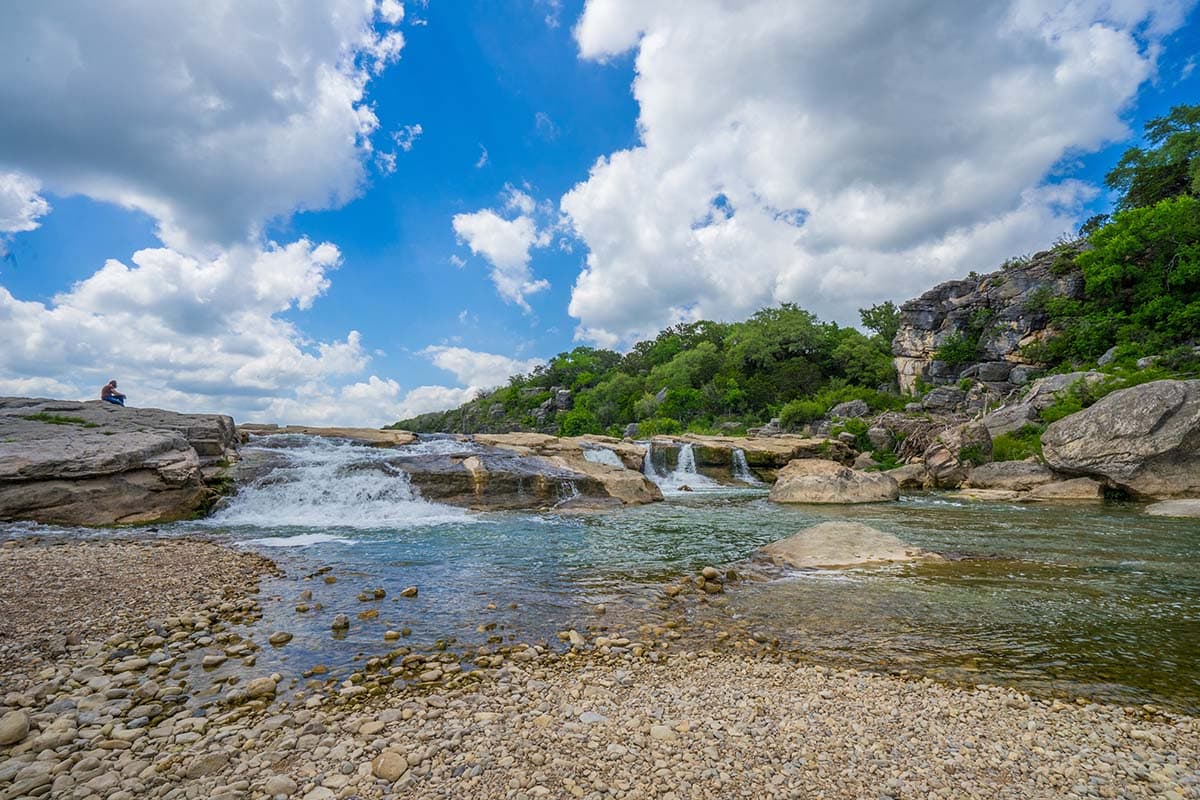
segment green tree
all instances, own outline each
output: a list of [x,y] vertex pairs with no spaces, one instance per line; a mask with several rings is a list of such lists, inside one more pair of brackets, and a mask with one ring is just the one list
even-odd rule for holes
[[863,326],[874,332],[890,345],[898,330],[900,323],[900,309],[890,300],[864,309],[859,309],[860,318]]
[[1145,124],[1145,140],[1152,148],[1132,147],[1126,150],[1117,164],[1105,177],[1105,185],[1121,194],[1116,207],[1121,210],[1152,206],[1162,200],[1185,194],[1200,196],[1200,105],[1180,105],[1172,108],[1167,115],[1152,119]]

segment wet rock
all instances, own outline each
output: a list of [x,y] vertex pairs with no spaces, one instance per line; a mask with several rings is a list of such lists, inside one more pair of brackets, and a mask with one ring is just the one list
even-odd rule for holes
[[399,594],[400,597],[407,598],[413,598],[418,596],[419,592],[418,586],[409,586],[403,589]]
[[967,486],[974,488],[999,489],[1017,491],[1029,491],[1035,487],[1055,481],[1056,477],[1052,471],[1040,462],[1020,461],[995,462],[978,466],[971,470]]
[[835,567],[884,562],[910,561],[922,556],[920,549],[911,546],[892,535],[859,523],[851,522],[825,522],[804,530],[794,536],[766,545],[757,552],[776,564],[798,568]]
[[293,637],[291,633],[284,631],[279,631],[270,635],[268,639],[269,644],[276,646],[281,646],[291,641]]
[[1146,507],[1146,513],[1155,516],[1184,517],[1200,518],[1200,499],[1180,499],[1158,502]]
[[1100,501],[1104,499],[1103,485],[1089,478],[1076,478],[1070,480],[1050,482],[1034,487],[1030,492],[1030,499],[1039,500],[1063,500]]
[[336,614],[331,623],[331,628],[336,631],[349,629],[350,623],[348,616],[344,614]]

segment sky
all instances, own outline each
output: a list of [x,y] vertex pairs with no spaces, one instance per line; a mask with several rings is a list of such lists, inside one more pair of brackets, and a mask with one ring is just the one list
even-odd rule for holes
[[156,2],[47,0],[0,7],[0,395],[92,399],[114,377],[133,405],[232,414],[238,421],[375,426],[453,406],[580,344],[624,350],[678,321],[743,319],[764,307],[792,301],[828,320],[853,326],[863,306],[915,297],[940,281],[995,269],[1006,258],[1046,248],[1113,203],[1102,179],[1150,119],[1181,103],[1200,103],[1200,13],[1195,0],[845,0],[389,0]]

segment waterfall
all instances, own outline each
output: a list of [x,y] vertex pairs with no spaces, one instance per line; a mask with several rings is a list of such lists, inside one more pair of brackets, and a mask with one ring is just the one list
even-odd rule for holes
[[754,485],[760,485],[762,482],[751,472],[743,450],[735,447],[732,451],[732,471],[734,479],[747,484]]
[[677,465],[676,472],[681,474],[688,475],[698,474],[697,472],[693,446],[691,443],[685,443],[680,448]]
[[474,517],[464,510],[424,500],[410,484],[406,472],[389,462],[404,455],[404,448],[391,449],[364,447],[347,441],[290,435],[264,436],[242,451],[247,458],[259,457],[272,466],[264,475],[238,491],[225,505],[201,524],[216,526],[245,526],[266,529],[286,528],[347,529],[391,529],[474,521]]
[[656,483],[660,480],[654,466],[652,458],[653,452],[652,442],[646,441],[646,452],[643,463],[642,471],[646,478]]
[[593,463],[605,465],[624,469],[624,465],[619,456],[613,450],[603,447],[595,447],[585,446],[583,450],[583,455],[586,461]]
[[647,442],[647,454],[643,466],[643,474],[650,480],[657,484],[665,494],[680,494],[685,486],[692,491],[702,491],[720,489],[720,484],[698,472],[692,443],[681,443],[675,470],[665,475],[660,475],[652,463],[652,444]]

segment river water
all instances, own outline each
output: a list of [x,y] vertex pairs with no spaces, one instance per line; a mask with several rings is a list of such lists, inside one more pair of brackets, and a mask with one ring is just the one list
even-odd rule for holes
[[[654,476],[666,490],[666,502],[601,514],[473,513],[424,501],[387,461],[406,454],[450,452],[470,446],[437,439],[397,450],[378,450],[335,441],[274,436],[255,443],[279,465],[207,520],[160,527],[148,536],[204,534],[264,553],[280,563],[288,577],[264,582],[264,626],[294,633],[291,646],[262,652],[259,663],[297,672],[321,662],[335,674],[394,646],[381,638],[388,628],[407,633],[403,643],[418,648],[448,645],[459,650],[511,641],[555,641],[558,630],[603,624],[622,631],[642,619],[665,619],[663,584],[712,564],[745,571],[745,560],[760,546],[830,518],[860,521],[947,557],[944,561],[857,570],[780,573],[734,583],[717,602],[694,605],[694,633],[676,646],[704,646],[723,622],[821,663],[930,675],[940,679],[1009,684],[1027,690],[1200,711],[1200,523],[1149,516],[1133,505],[1043,505],[953,502],[920,493],[891,504],[829,508],[779,506],[768,502],[762,485],[726,486],[678,471]],[[335,640],[328,623],[336,612],[351,615],[351,630]],[[294,608],[303,590],[313,592],[312,610],[299,614]],[[355,596],[378,586],[387,598],[363,604]],[[378,619],[358,620],[356,611],[378,609]],[[398,597],[406,586],[418,586],[416,598]]]

